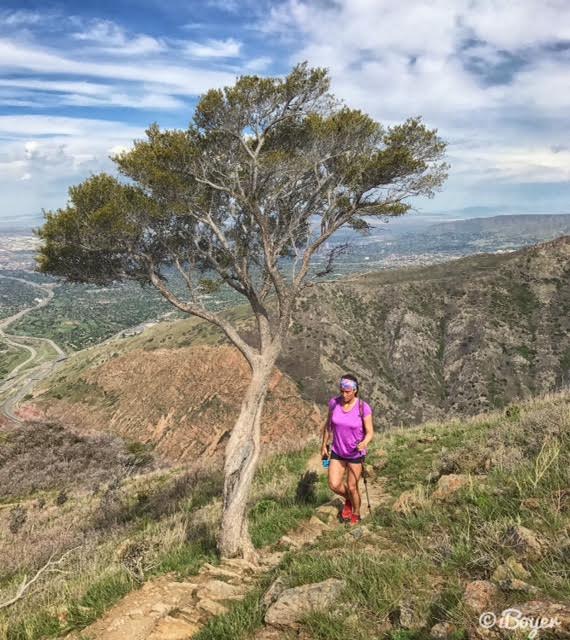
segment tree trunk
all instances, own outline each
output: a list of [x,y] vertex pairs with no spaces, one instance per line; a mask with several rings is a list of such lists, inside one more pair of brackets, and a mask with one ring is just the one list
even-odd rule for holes
[[243,557],[255,562],[256,554],[248,530],[246,508],[252,482],[259,458],[260,450],[260,428],[262,411],[271,375],[279,350],[273,344],[271,350],[261,356],[254,368],[252,378],[244,396],[239,416],[233,428],[225,453],[223,507],[221,529],[218,541],[218,548],[222,557]]

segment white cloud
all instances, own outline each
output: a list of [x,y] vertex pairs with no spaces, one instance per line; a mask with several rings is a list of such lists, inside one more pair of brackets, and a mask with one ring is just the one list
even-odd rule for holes
[[0,39],[0,69],[8,69],[13,73],[17,70],[48,74],[66,74],[84,77],[104,78],[108,80],[156,83],[158,81],[165,86],[169,86],[172,92],[187,95],[198,95],[212,87],[234,83],[235,75],[227,72],[179,65],[157,60],[149,60],[143,65],[133,62],[112,62],[90,59],[80,61],[50,51],[50,50],[6,39]]
[[70,106],[117,107],[127,107],[139,109],[178,110],[182,110],[187,107],[185,102],[172,96],[164,94],[148,93],[142,95],[111,92],[99,97],[93,97],[82,94],[67,94],[62,99],[62,103]]
[[111,90],[111,86],[107,84],[98,84],[81,81],[42,80],[29,77],[21,78],[0,79],[0,87],[13,87],[40,91],[64,93],[79,93],[87,95],[99,96],[103,95]]
[[4,25],[10,27],[17,27],[41,24],[46,18],[45,14],[35,11],[22,10],[10,11],[6,10],[1,12],[0,13],[0,25]]
[[3,193],[3,215],[25,210],[37,211],[41,208],[55,208],[65,205],[68,187],[83,180],[91,174],[101,171],[114,172],[114,165],[108,157],[119,148],[130,148],[134,139],[145,137],[142,128],[127,125],[117,121],[32,115],[22,116],[0,116],[0,187]]
[[311,65],[327,67],[330,72],[333,92],[354,107],[362,108],[387,125],[398,122],[409,116],[421,114],[428,125],[438,127],[440,134],[451,143],[448,149],[452,175],[465,181],[552,182],[568,180],[567,156],[550,152],[549,146],[560,142],[561,131],[569,127],[570,89],[568,82],[569,56],[551,45],[570,41],[570,4],[565,0],[527,0],[517,3],[492,0],[436,0],[430,3],[418,0],[398,4],[390,0],[341,0],[323,3],[298,0],[289,0],[273,8],[268,20],[261,20],[257,28],[281,38],[289,47],[291,64],[306,59]]
[[160,52],[165,48],[164,44],[155,38],[145,35],[140,35],[130,38],[122,28],[115,23],[108,20],[92,20],[86,30],[73,33],[72,38],[77,40],[95,44],[102,52],[110,52],[121,55],[146,55]]
[[[144,131],[111,118],[105,120],[54,116],[63,106],[72,113],[75,107],[101,109],[119,107],[170,112],[185,123],[191,118],[185,99],[234,82],[237,74],[271,72],[272,61],[281,59],[279,46],[285,47],[288,64],[304,60],[330,69],[333,92],[352,106],[363,109],[385,124],[394,124],[411,115],[422,114],[427,125],[436,127],[449,144],[448,156],[453,168],[443,201],[461,203],[469,189],[480,199],[493,192],[492,185],[512,187],[525,182],[568,182],[569,149],[563,134],[569,129],[570,93],[567,82],[570,51],[554,45],[570,41],[570,4],[565,0],[526,0],[519,2],[488,0],[412,0],[399,4],[391,0],[284,0],[262,15],[268,3],[209,0],[210,6],[231,11],[244,11],[260,20],[254,34],[250,23],[230,39],[214,23],[186,25],[191,40],[177,40],[175,33],[135,33],[112,21],[29,11],[0,11],[0,105],[34,108],[36,115],[0,117],[0,182],[7,211],[32,203],[34,195],[39,206],[61,206],[68,186],[85,178],[91,172],[114,168],[107,155],[127,146]],[[244,53],[248,34],[266,35],[266,47],[249,60]]]
[[196,42],[185,42],[183,52],[191,57],[200,58],[222,58],[237,57],[240,55],[241,43],[232,38],[222,40],[210,39],[202,43]]
[[527,0],[516,2],[498,2],[494,0],[478,0],[467,4],[462,15],[465,25],[472,30],[475,36],[499,49],[516,50],[522,47],[530,47],[557,41],[570,41],[570,4],[565,0]]
[[[27,106],[43,107],[60,105],[110,107],[114,106],[127,107],[138,109],[183,110],[187,106],[185,102],[169,94],[169,88],[158,85],[150,85],[142,87],[134,83],[123,84],[121,92],[111,84],[72,81],[48,80],[37,80],[26,76],[26,78],[0,79],[0,101],[14,103],[17,99],[2,96],[2,87],[26,89],[26,94],[33,99],[27,101]],[[51,94],[55,93],[64,95],[49,98],[45,96],[44,92]]]

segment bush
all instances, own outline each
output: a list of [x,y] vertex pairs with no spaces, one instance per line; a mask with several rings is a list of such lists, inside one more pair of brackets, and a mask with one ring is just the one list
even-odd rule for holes
[[316,484],[318,481],[318,476],[316,472],[312,471],[307,471],[301,476],[297,485],[295,499],[299,503],[308,503],[315,504],[317,500],[316,491]]

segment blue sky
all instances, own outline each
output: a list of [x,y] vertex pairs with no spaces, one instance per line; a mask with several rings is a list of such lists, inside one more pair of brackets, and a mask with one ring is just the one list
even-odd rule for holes
[[0,2],[0,187],[2,191],[0,225],[38,225],[42,210],[66,205],[67,188],[95,172],[113,169],[107,156],[143,136],[146,125],[155,121],[165,127],[186,127],[198,96],[210,88],[231,84],[239,74],[281,75],[301,60],[330,69],[333,93],[389,126],[418,113],[449,142],[450,179],[441,194],[415,204],[427,213],[479,206],[502,212],[570,212],[570,3],[565,0],[447,0],[397,2],[393,0],[239,0],[190,2],[150,0],[100,0],[96,2],[10,2]]

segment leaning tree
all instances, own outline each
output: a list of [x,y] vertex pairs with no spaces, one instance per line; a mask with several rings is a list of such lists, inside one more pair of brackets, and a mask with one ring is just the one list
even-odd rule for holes
[[[222,523],[218,543],[221,556],[256,557],[247,528],[246,508],[248,496],[260,452],[260,421],[270,377],[294,316],[296,300],[301,290],[316,279],[311,260],[340,227],[368,230],[371,218],[383,220],[406,213],[411,207],[409,198],[433,195],[447,177],[447,166],[442,160],[446,144],[417,117],[387,129],[359,110],[349,109],[329,94],[329,79],[325,69],[310,69],[305,62],[295,67],[286,78],[240,77],[233,86],[207,92],[197,104],[192,122],[186,130],[162,130],[154,123],[146,132],[146,138],[113,158],[124,180],[105,174],[95,175],[70,189],[68,206],[46,214],[44,225],[36,232],[43,241],[38,256],[38,270],[78,282],[106,283],[128,279],[155,286],[165,299],[178,309],[216,325],[239,350],[251,368],[251,378],[225,452]],[[202,293],[216,284],[230,287],[249,301],[258,339],[246,341],[223,312],[213,312],[204,305]],[[168,276],[179,271],[188,293],[177,295]],[[330,271],[334,249],[323,272]]]

